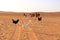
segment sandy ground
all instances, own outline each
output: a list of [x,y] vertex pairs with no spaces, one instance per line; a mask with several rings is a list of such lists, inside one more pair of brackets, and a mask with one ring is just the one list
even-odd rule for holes
[[[15,14],[11,12],[12,13],[6,12],[0,12],[0,40],[60,40],[60,13],[40,13],[42,18],[41,22],[40,20],[39,22],[36,17],[30,17],[30,13],[26,14],[29,16],[25,17],[24,17],[22,13],[17,13],[19,14],[15,13]],[[12,21],[12,19],[17,20],[15,19],[19,19],[19,22],[16,24],[15,25]],[[25,23],[26,27],[24,25]],[[3,14],[2,15],[2,13],[3,13]],[[26,26],[26,24],[27,24],[27,25]]]

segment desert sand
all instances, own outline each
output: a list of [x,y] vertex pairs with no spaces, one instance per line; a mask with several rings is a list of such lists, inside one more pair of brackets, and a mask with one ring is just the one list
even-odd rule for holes
[[[26,13],[26,16],[25,16],[22,14],[26,12],[19,12],[21,13],[13,12],[0,12],[0,40],[60,40],[60,12],[53,12],[55,13],[49,12],[51,13],[43,12],[37,12],[39,13],[40,13],[40,17],[42,17],[42,20],[40,21],[38,21],[37,17],[31,17],[30,13],[31,14],[32,13],[36,13],[36,12]],[[16,24],[13,23],[12,19],[16,20],[19,19],[18,23]]]

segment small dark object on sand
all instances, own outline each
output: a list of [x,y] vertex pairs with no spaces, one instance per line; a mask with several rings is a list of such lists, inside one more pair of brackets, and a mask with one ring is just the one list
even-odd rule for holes
[[36,15],[33,13],[32,12],[31,17],[34,17]]
[[19,19],[15,20],[12,19],[13,23],[16,24],[18,23]]
[[24,13],[23,15],[26,17],[27,15]]
[[36,13],[36,17],[39,17],[41,15],[38,13]]
[[38,17],[38,21],[41,21],[42,19],[42,17]]

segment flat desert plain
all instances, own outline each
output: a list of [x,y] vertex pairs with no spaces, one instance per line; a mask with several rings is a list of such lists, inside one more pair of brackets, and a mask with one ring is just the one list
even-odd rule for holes
[[[11,12],[0,12],[0,40],[60,40],[60,12],[56,12],[52,13],[52,12],[49,13],[45,12],[47,13],[41,12],[39,12],[41,17],[42,17],[42,20],[40,21],[39,22],[37,17],[31,17],[31,14],[30,16],[31,13],[26,13],[26,16],[23,15],[23,13]],[[13,24],[13,19],[14,21],[19,20],[16,25],[14,22]]]

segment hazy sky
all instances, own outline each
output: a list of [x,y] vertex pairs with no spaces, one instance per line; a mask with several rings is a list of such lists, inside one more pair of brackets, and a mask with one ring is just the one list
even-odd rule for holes
[[32,12],[37,11],[42,12],[40,11],[47,12],[54,11],[52,12],[56,11],[55,12],[57,11],[60,12],[60,0],[0,0],[0,11],[10,11],[23,12]]

